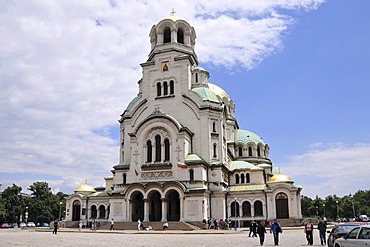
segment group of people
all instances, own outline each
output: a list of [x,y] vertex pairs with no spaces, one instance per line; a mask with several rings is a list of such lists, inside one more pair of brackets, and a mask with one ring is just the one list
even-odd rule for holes
[[[208,229],[212,229],[219,230],[217,229],[224,230],[228,230],[232,228],[231,223],[233,222],[229,219],[208,219],[207,224],[208,222]],[[203,225],[205,225],[206,221],[204,219],[203,221]],[[235,229],[237,226],[235,223],[234,225]],[[203,228],[205,228],[204,226]]]
[[[257,223],[254,220],[251,224],[249,236],[249,238],[252,234],[252,237],[257,237],[257,233],[260,239],[260,245],[262,246],[264,243],[265,240],[266,228],[264,220]],[[283,233],[282,232],[282,228],[279,222],[275,219],[271,225],[270,228],[270,233],[273,234],[274,244],[275,245],[279,245],[279,234]]]
[[[326,245],[326,235],[327,225],[325,220],[323,219],[319,219],[319,224],[318,222],[317,228],[319,232],[320,241],[322,246],[325,245]],[[304,232],[305,232],[308,245],[313,245],[313,234],[314,226],[311,221],[311,219],[308,219],[306,224],[305,225]]]

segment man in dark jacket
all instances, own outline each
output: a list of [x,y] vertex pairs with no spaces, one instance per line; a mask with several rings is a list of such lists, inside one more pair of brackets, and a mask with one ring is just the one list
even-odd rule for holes
[[280,224],[278,223],[276,219],[274,219],[273,223],[271,225],[270,229],[270,233],[272,233],[274,237],[274,245],[278,245],[279,243],[279,234],[282,233],[282,228]]
[[318,224],[319,235],[320,237],[321,245],[326,245],[326,235],[327,225],[324,219],[320,219],[320,222]]

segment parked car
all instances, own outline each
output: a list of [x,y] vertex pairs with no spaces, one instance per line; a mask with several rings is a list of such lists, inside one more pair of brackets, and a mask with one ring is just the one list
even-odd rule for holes
[[35,223],[33,222],[28,222],[27,225],[27,227],[36,227]]
[[370,225],[361,225],[363,226],[358,226],[354,228],[347,234],[342,238],[336,239],[333,246],[337,247],[358,246],[370,246]]
[[329,247],[334,247],[334,242],[335,240],[343,237],[344,236],[354,228],[361,225],[366,224],[363,222],[351,222],[347,223],[344,223],[338,224],[332,228],[332,230],[327,232],[329,233],[327,243]]
[[10,228],[10,224],[6,223],[3,223],[1,226],[1,228]]
[[49,224],[47,223],[42,223],[41,222],[40,227],[49,227]]
[[25,228],[27,226],[25,222],[21,222],[19,225],[20,228]]

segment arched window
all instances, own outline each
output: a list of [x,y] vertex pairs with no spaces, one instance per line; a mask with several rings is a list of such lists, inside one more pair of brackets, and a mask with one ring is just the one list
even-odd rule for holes
[[106,210],[105,212],[105,206],[104,205],[100,205],[99,208],[99,218],[104,219],[106,214],[105,215]]
[[184,44],[184,32],[180,29],[178,29],[177,36],[177,42],[183,44]]
[[157,95],[158,97],[161,96],[161,84],[159,81],[157,84]]
[[261,216],[263,215],[263,211],[262,202],[260,201],[256,201],[254,204],[254,216]]
[[189,171],[189,179],[190,181],[194,181],[194,171],[195,170],[191,169]]
[[246,183],[250,183],[250,175],[248,172],[246,175]]
[[174,93],[174,82],[172,79],[170,82],[170,94],[173,95]]
[[170,143],[168,139],[165,139],[164,143],[165,151],[165,161],[169,161],[170,159]]
[[126,184],[127,176],[127,175],[125,172],[123,175],[123,184]]
[[171,41],[171,32],[170,28],[166,28],[164,31],[164,39],[163,43],[170,43]]
[[155,138],[155,153],[156,151],[155,156],[156,154],[155,161],[157,162],[161,161],[161,137],[158,135],[156,135]]
[[195,73],[195,80],[197,84],[198,82],[198,73]]
[[151,140],[148,140],[147,143],[147,160],[148,164],[150,162],[152,162],[152,145]]
[[239,184],[239,174],[236,174],[235,177],[235,184]]
[[243,202],[242,206],[243,216],[251,216],[251,206],[250,202],[246,201],[244,202]]
[[91,218],[93,219],[97,218],[97,207],[94,205],[92,205],[91,208]]
[[249,157],[253,156],[252,147],[248,147],[248,156],[251,156]]
[[168,86],[167,81],[164,81],[163,86],[164,95],[168,95]]
[[213,122],[212,125],[212,130],[215,134],[216,130],[216,122]]
[[217,145],[215,144],[213,144],[213,157],[216,158],[217,156]]
[[242,147],[239,147],[238,150],[238,155],[239,157],[243,156]]
[[245,182],[245,178],[244,174],[241,174],[241,184],[244,184]]
[[261,156],[260,147],[257,147],[257,156],[260,157]]
[[239,213],[239,203],[235,201],[234,200],[231,204],[231,217],[236,217],[240,216]]

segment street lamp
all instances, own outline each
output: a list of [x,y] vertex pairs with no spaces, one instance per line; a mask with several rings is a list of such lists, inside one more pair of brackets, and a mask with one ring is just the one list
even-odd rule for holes
[[25,221],[27,225],[28,219],[28,206],[26,206],[25,210],[26,208],[25,217]]
[[316,206],[316,213],[317,219],[319,214],[318,210],[318,206]]
[[236,203],[237,199],[235,196],[234,201],[234,208],[235,222],[234,221],[235,227],[235,232],[237,229],[237,204]]
[[339,213],[339,201],[338,200],[336,201],[337,207],[337,216],[338,222],[340,220]]
[[325,205],[325,204],[323,204],[324,216],[324,220],[326,216]]
[[62,202],[58,203],[60,204],[59,213],[59,222],[61,218],[61,210]]
[[354,220],[356,219],[355,209],[354,204],[354,199],[352,195],[351,194],[350,192],[349,197],[351,198],[352,204],[352,208],[353,212]]

